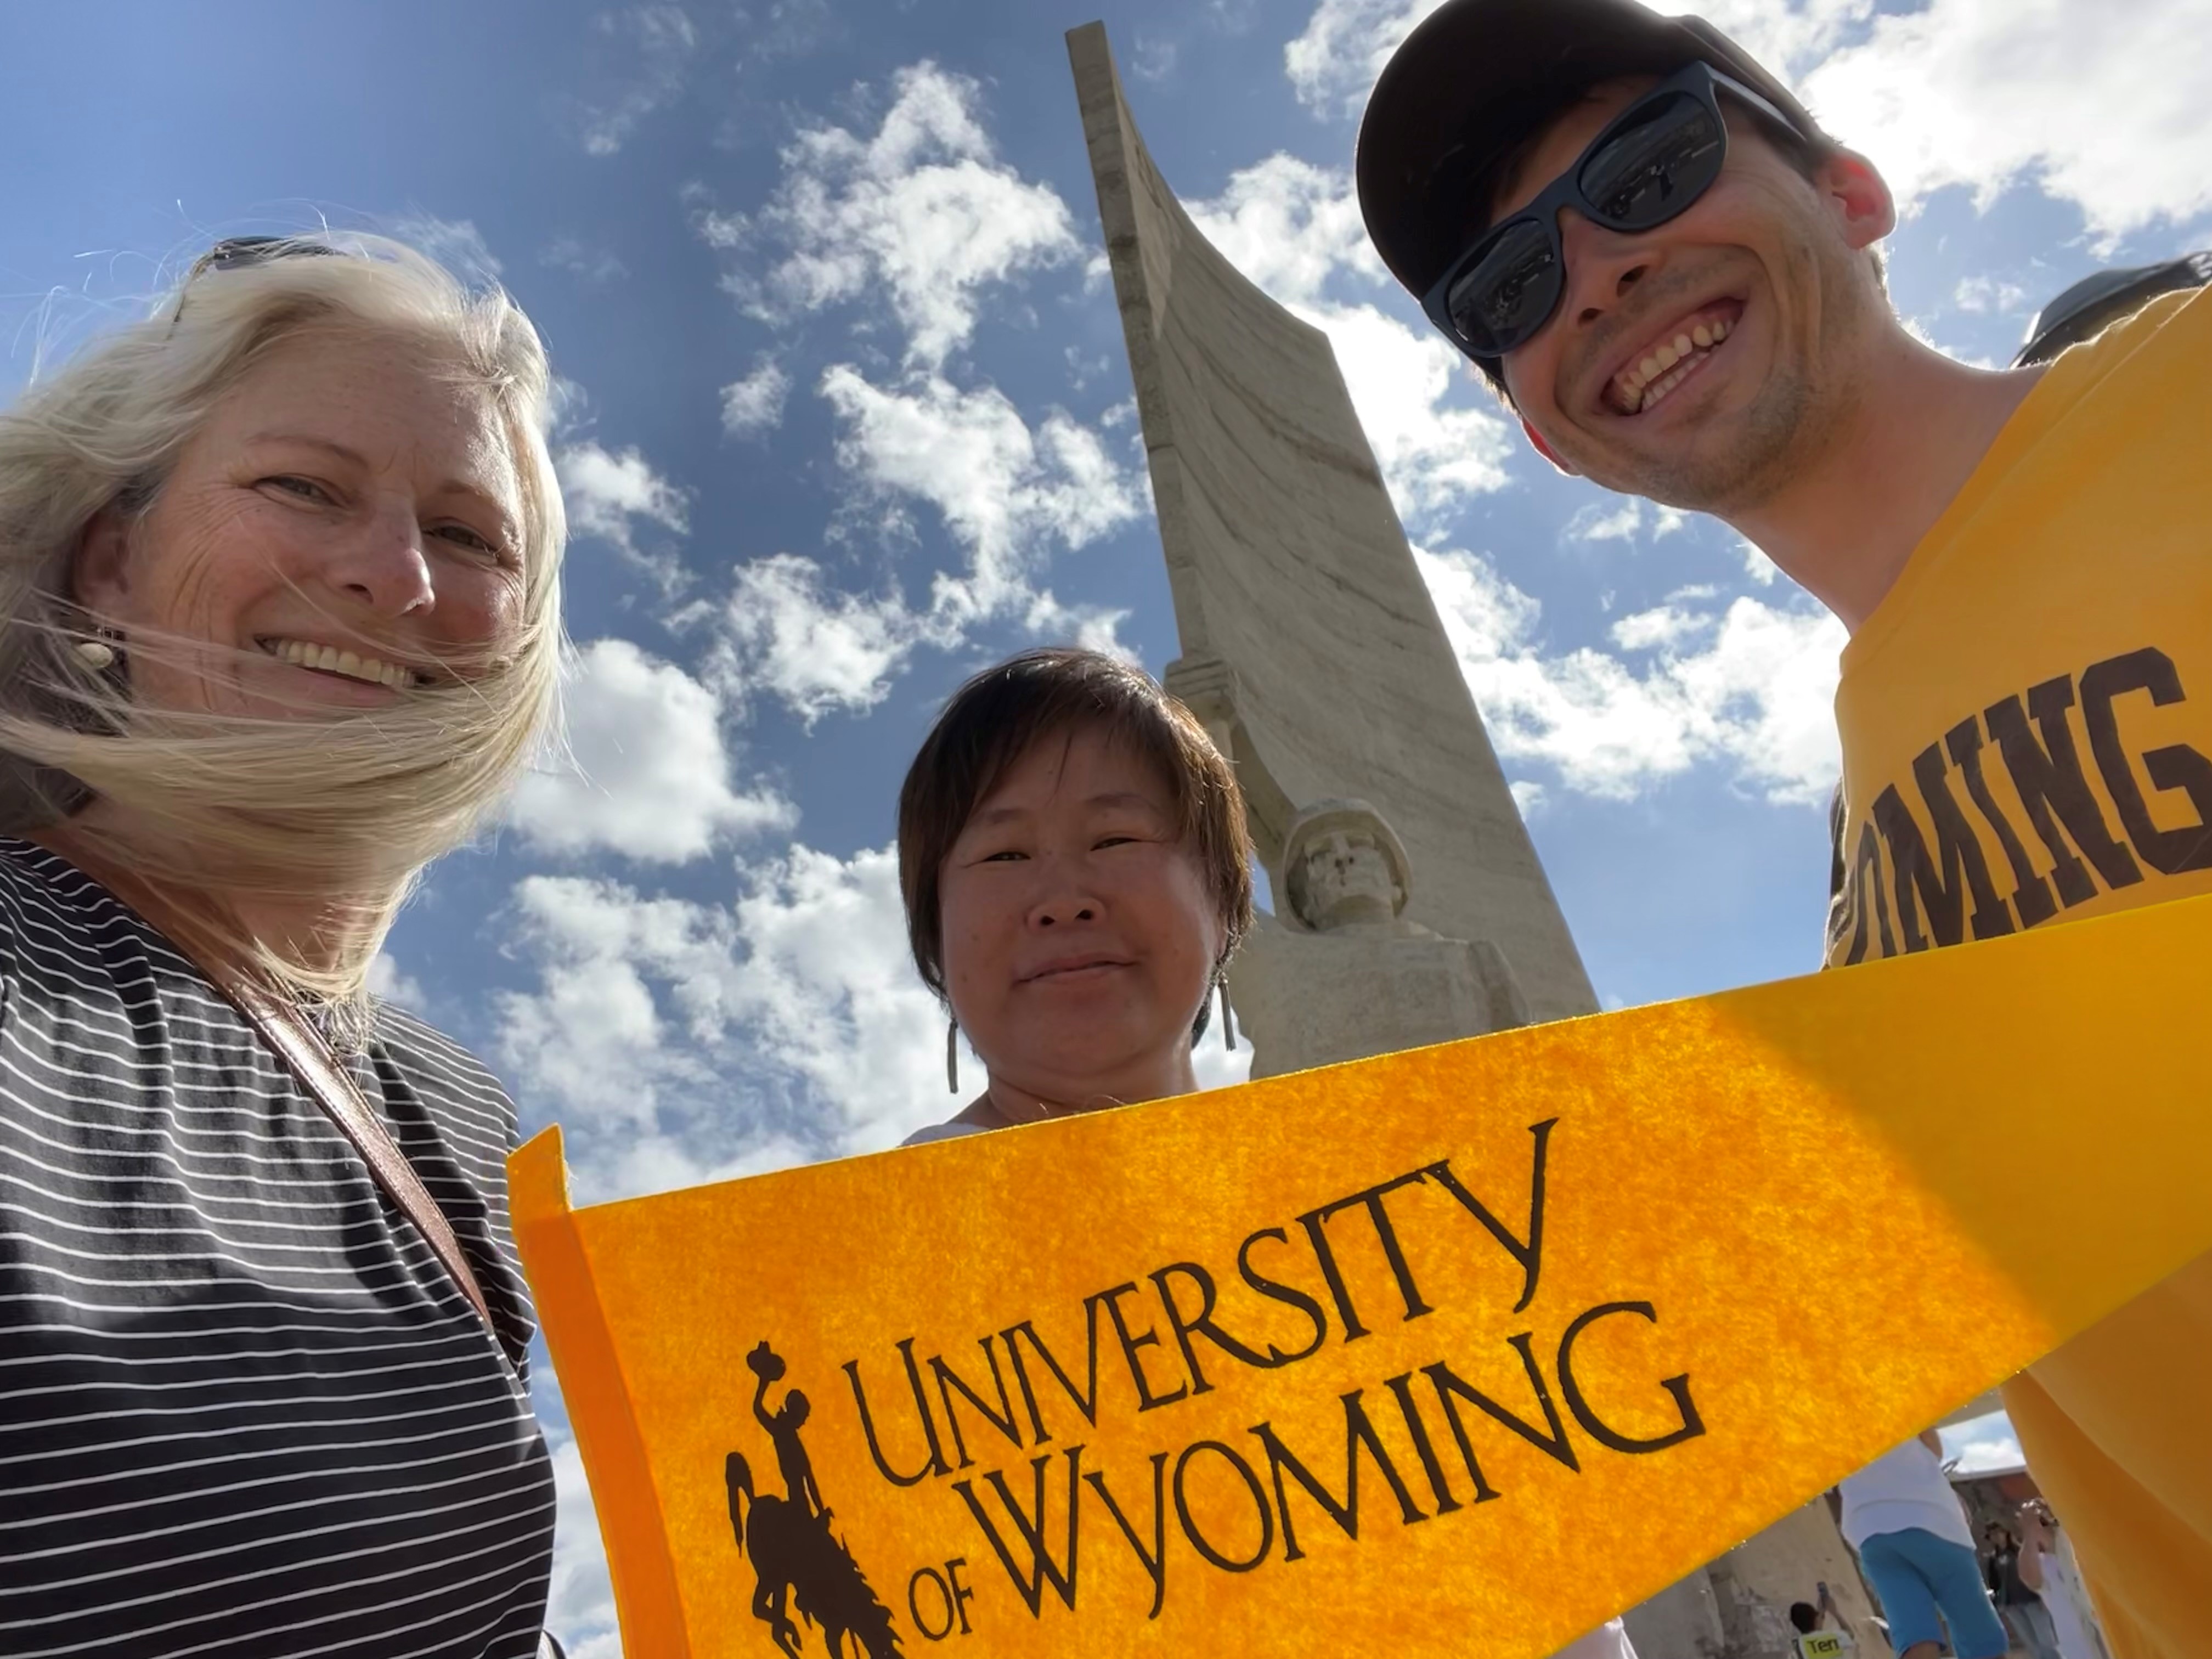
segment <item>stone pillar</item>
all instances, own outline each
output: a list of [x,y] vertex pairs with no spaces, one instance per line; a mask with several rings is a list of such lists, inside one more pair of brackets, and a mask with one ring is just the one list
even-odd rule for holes
[[1170,688],[1204,700],[1202,716],[1237,767],[1263,859],[1273,865],[1297,808],[1328,797],[1372,802],[1401,838],[1421,878],[1407,919],[1448,939],[1492,941],[1512,965],[1534,1018],[1543,1021],[1596,1011],[1594,994],[1356,416],[1327,337],[1255,288],[1199,234],[1153,164],[1128,111],[1101,24],[1071,32],[1070,53],[1133,377],[1183,655],[1166,673]]

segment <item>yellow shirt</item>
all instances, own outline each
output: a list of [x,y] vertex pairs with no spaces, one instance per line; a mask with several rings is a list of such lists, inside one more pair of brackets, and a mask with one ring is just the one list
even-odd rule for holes
[[[2212,289],[2167,297],[2057,361],[2030,393],[1844,653],[1836,706],[1844,751],[1843,890],[1830,916],[1831,967],[2212,890]],[[2205,1652],[2203,1595],[2212,1574],[2212,1261],[2205,1257],[2008,1384],[2005,1399],[2034,1477],[2070,1529],[2118,1659],[2174,1659]],[[1960,1042],[2034,1042],[2033,1030],[1960,1031]],[[2063,1170],[2022,1170],[2021,1202]],[[2003,1125],[1987,1126],[1992,1161],[2002,1166]]]

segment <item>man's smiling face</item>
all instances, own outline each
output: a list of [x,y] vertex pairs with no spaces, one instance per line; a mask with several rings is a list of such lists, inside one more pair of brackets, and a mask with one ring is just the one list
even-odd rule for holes
[[[1890,225],[1888,198],[1869,166],[1844,152],[1821,162],[1810,180],[1724,95],[1730,146],[1722,176],[1681,215],[1643,234],[1609,231],[1570,207],[1559,215],[1567,288],[1548,325],[1503,362],[1507,387],[1532,434],[1562,465],[1606,486],[1685,507],[1723,513],[1758,504],[1791,475],[1792,460],[1824,440],[1854,400],[1863,346],[1886,307],[1865,248]],[[1654,82],[1648,77],[1603,83],[1553,121],[1499,192],[1494,223],[1519,210],[1574,163],[1601,130]]]

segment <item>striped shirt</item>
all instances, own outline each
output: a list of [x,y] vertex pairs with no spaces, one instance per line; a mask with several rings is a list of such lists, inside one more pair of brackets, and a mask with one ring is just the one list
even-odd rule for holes
[[526,1659],[536,1653],[547,1592],[555,1504],[550,1462],[520,1379],[535,1320],[508,1232],[502,1164],[516,1135],[514,1110],[495,1081],[463,1050],[399,1010],[380,1009],[375,1041],[349,1067],[457,1232],[499,1322],[499,1345],[320,1106],[196,969],[103,888],[44,848],[0,837],[0,1653],[10,1656],[332,1656]]

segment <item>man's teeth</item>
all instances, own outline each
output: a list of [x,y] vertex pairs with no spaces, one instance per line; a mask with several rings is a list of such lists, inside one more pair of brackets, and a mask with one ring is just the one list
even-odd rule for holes
[[1638,363],[1618,376],[1614,386],[1620,403],[1629,414],[1638,413],[1653,405],[1686,379],[1694,359],[1727,338],[1732,325],[1724,319],[1698,322],[1693,327],[1660,344]]
[[365,658],[351,651],[298,640],[281,639],[265,642],[264,649],[288,664],[326,672],[396,689],[410,689],[421,682],[417,672],[402,665],[387,664],[375,658]]

